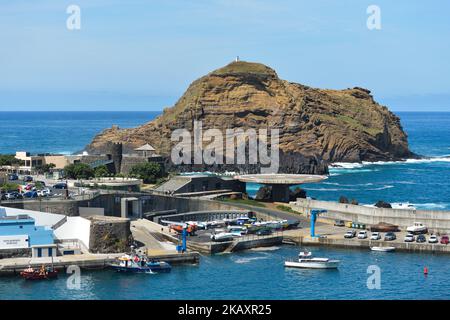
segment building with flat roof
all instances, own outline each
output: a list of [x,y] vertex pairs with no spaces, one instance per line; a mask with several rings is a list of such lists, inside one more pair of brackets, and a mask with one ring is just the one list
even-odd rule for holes
[[47,164],[53,164],[55,165],[54,169],[62,169],[69,164],[68,158],[64,155],[52,154],[42,154],[32,155],[28,152],[24,151],[16,151],[15,158],[22,161],[22,164],[17,167],[17,171],[20,173],[31,173],[37,168]]
[[53,231],[51,228],[43,226],[36,226],[34,219],[25,214],[21,214],[13,216],[7,216],[3,213],[0,217],[0,250],[9,249],[26,249],[34,246],[53,245],[54,239]]

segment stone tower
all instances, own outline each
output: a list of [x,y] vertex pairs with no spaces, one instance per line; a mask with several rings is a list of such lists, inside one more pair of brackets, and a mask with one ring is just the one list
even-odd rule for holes
[[121,172],[122,156],[122,150],[123,148],[122,143],[111,143],[110,148],[111,160],[113,160],[114,169],[114,173],[117,174]]

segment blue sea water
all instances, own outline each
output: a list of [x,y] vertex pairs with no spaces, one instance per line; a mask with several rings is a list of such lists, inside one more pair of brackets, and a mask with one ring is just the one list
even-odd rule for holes
[[[338,271],[284,269],[283,260],[298,255],[298,247],[284,246],[251,251],[202,257],[199,266],[175,266],[170,274],[148,275],[129,275],[117,274],[111,271],[82,271],[80,290],[68,289],[66,274],[53,281],[28,282],[16,277],[0,279],[0,299],[450,299],[450,286],[447,255],[404,253],[385,254],[365,251],[324,248],[311,248],[316,255],[339,259],[343,262]],[[408,134],[411,148],[414,152],[431,157],[430,159],[410,161],[401,163],[347,164],[340,168],[332,168],[330,177],[322,183],[303,185],[309,196],[324,200],[336,200],[342,195],[356,199],[361,203],[372,203],[381,199],[391,202],[411,202],[424,209],[450,209],[450,113],[399,113],[404,128]],[[20,149],[32,152],[58,152],[71,153],[82,149],[96,133],[114,124],[124,127],[136,126],[154,118],[158,114],[139,112],[119,113],[115,112],[67,113],[0,113],[0,153],[12,153]],[[371,264],[381,268],[381,290],[367,288],[368,269]],[[424,265],[429,268],[429,276],[423,276]],[[257,185],[249,186],[250,193],[256,192]]]
[[[310,248],[318,256],[340,259],[341,264],[338,270],[313,270],[285,269],[283,263],[285,259],[298,255],[298,247],[282,246],[242,252],[202,257],[199,265],[175,266],[169,274],[119,274],[112,271],[82,271],[81,276],[80,289],[70,289],[67,285],[68,275],[62,274],[57,280],[34,282],[30,282],[14,277],[0,278],[0,299],[188,299],[349,299],[450,299],[450,285],[448,267],[449,257],[445,255],[398,253],[379,253],[356,250],[317,248]],[[374,265],[380,267],[380,289],[368,289],[367,284],[369,275],[368,267]],[[424,265],[428,267],[429,271],[428,277],[423,274]]]
[[[399,112],[399,116],[402,124],[409,137],[410,148],[413,152],[432,158],[423,160],[411,160],[401,163],[384,162],[373,164],[345,164],[340,168],[331,168],[329,177],[326,181],[316,184],[303,185],[308,195],[318,199],[336,201],[342,195],[365,204],[372,204],[379,200],[390,202],[411,202],[421,209],[446,210],[450,209],[450,112]],[[0,153],[13,153],[19,150],[33,152],[72,153],[83,149],[97,133],[114,125],[124,128],[135,127],[153,119],[160,113],[156,112],[0,112]],[[249,194],[254,195],[260,186],[255,184],[247,186]]]
[[158,112],[0,112],[0,154],[13,154],[17,151],[28,151],[32,153],[55,153],[70,154],[82,150],[92,139],[97,134],[113,125],[117,125],[121,128],[126,128],[135,127],[153,119],[160,113]]

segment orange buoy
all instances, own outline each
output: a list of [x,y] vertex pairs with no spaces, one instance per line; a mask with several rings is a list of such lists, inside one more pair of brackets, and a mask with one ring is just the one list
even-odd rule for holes
[[424,272],[423,270],[425,276],[426,275],[428,274],[428,268],[426,267],[424,267]]

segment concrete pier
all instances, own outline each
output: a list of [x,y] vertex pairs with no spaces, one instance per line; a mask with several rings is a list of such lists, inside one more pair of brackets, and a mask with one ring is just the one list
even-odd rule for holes
[[[65,270],[70,266],[74,265],[86,270],[95,270],[109,268],[107,266],[123,254],[83,254],[81,255],[70,255],[57,257],[53,259],[53,264],[56,269],[61,270]],[[40,268],[43,264],[48,265],[52,263],[51,258],[9,258],[9,259],[0,259],[0,275],[11,275],[18,274],[29,266],[36,268]],[[166,254],[150,254],[149,257],[155,259],[164,261],[173,264],[195,264],[199,263],[200,255],[198,252],[191,252],[180,254],[176,253]]]

